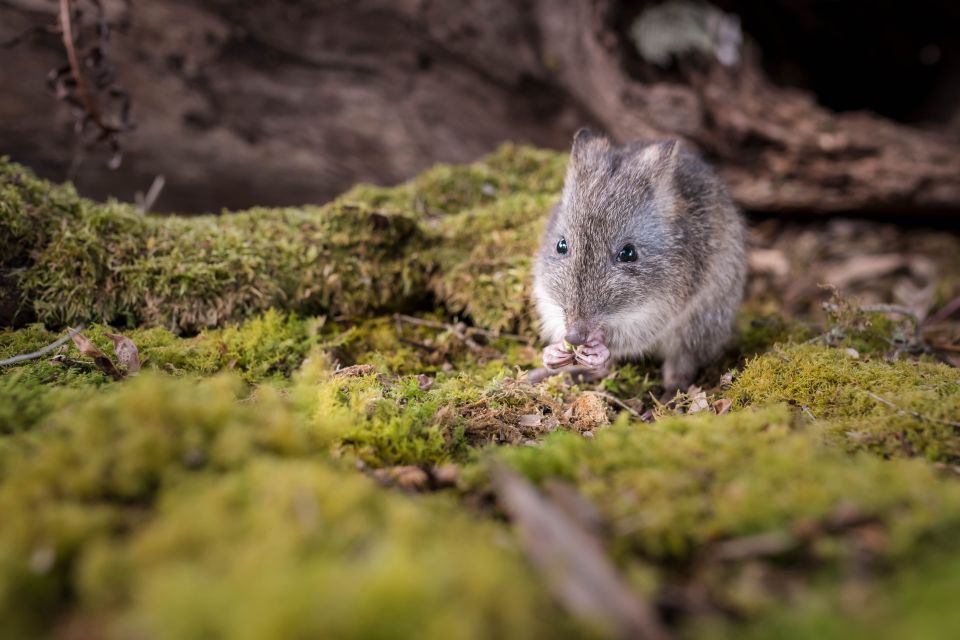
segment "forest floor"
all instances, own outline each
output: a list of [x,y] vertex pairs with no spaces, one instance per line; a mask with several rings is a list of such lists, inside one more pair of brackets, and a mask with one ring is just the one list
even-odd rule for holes
[[960,240],[949,232],[857,219],[751,220],[750,280],[737,339],[720,362],[669,405],[658,404],[659,366],[646,361],[623,364],[598,385],[576,386],[559,376],[533,387],[524,378],[539,358],[529,301],[529,269],[542,225],[563,178],[564,155],[508,145],[472,166],[440,166],[395,189],[359,186],[327,205],[185,218],[140,215],[126,204],[92,204],[12,163],[0,162],[0,318],[0,360],[35,351],[78,328],[78,336],[41,357],[0,367],[0,636],[9,638],[556,637],[951,637],[960,622],[954,598],[960,583],[960,379]]

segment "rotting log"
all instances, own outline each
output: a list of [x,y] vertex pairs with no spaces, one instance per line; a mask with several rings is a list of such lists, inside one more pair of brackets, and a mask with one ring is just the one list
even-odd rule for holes
[[[735,62],[726,65],[707,55],[680,51],[669,65],[645,59],[627,33],[633,18],[662,3],[604,0],[399,3],[391,0],[323,4],[294,0],[281,3],[159,2],[133,3],[131,33],[114,37],[110,55],[133,98],[137,130],[124,136],[127,160],[117,173],[106,171],[91,157],[75,176],[81,192],[100,199],[111,193],[128,201],[161,173],[167,185],[158,202],[160,210],[207,211],[219,208],[323,202],[357,182],[393,183],[410,177],[436,162],[466,162],[507,139],[562,149],[578,125],[597,125],[620,139],[679,136],[709,155],[729,182],[735,198],[746,209],[773,212],[940,212],[960,209],[960,143],[955,125],[927,129],[901,123],[866,112],[835,112],[818,104],[819,94],[774,84],[761,62],[775,53],[759,47],[763,27],[745,23]],[[71,163],[70,133],[58,124],[64,113],[43,89],[42,78],[64,55],[56,34],[41,35],[4,53],[0,84],[7,88],[0,109],[0,150],[60,181]],[[0,41],[51,22],[56,5],[32,0],[11,0],[0,5]],[[891,50],[859,23],[843,35],[851,48]],[[948,3],[924,0],[922,12],[930,21],[957,22],[957,10]],[[747,2],[717,1],[731,13],[759,11]],[[762,3],[790,18],[794,3]],[[807,29],[814,29],[825,20],[810,8]],[[921,42],[906,24],[899,39]],[[947,41],[937,49],[944,57],[957,53]],[[898,92],[898,78],[889,78],[887,92]],[[879,21],[896,9],[876,7]]]

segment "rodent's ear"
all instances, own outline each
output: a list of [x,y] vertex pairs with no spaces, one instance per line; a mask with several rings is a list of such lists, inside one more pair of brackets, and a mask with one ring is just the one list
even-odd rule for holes
[[580,128],[574,136],[571,153],[572,159],[576,161],[583,161],[593,154],[607,152],[610,148],[610,143],[609,139],[602,135],[595,133],[588,128]]
[[579,144],[583,144],[596,137],[596,134],[590,129],[586,127],[581,127],[574,135],[573,142],[574,148]]
[[672,173],[675,167],[679,156],[680,144],[677,139],[651,144],[641,150],[637,158],[639,165],[650,171],[651,170],[657,174],[668,174]]

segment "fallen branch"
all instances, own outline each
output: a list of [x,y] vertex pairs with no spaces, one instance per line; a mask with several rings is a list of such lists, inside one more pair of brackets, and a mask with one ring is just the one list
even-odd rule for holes
[[543,576],[549,588],[562,606],[574,614],[588,620],[610,623],[620,637],[653,640],[665,640],[670,637],[651,605],[630,589],[607,558],[599,541],[562,510],[549,502],[524,478],[503,466],[495,466],[491,475],[499,503],[511,518],[530,561]]
[[59,347],[70,340],[82,330],[82,325],[75,328],[68,329],[68,333],[55,341],[39,350],[29,353],[17,355],[0,361],[0,366],[4,366],[39,358]]
[[900,407],[892,402],[870,391],[865,391],[871,398],[887,406],[894,409],[901,415],[909,415],[921,421],[939,424],[960,428],[960,422],[932,418],[918,412]]

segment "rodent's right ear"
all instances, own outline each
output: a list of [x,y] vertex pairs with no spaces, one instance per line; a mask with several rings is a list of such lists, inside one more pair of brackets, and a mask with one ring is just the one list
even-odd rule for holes
[[574,136],[571,153],[572,160],[582,160],[588,157],[589,154],[607,151],[610,147],[609,139],[602,135],[597,134],[588,128],[583,127],[579,129]]

